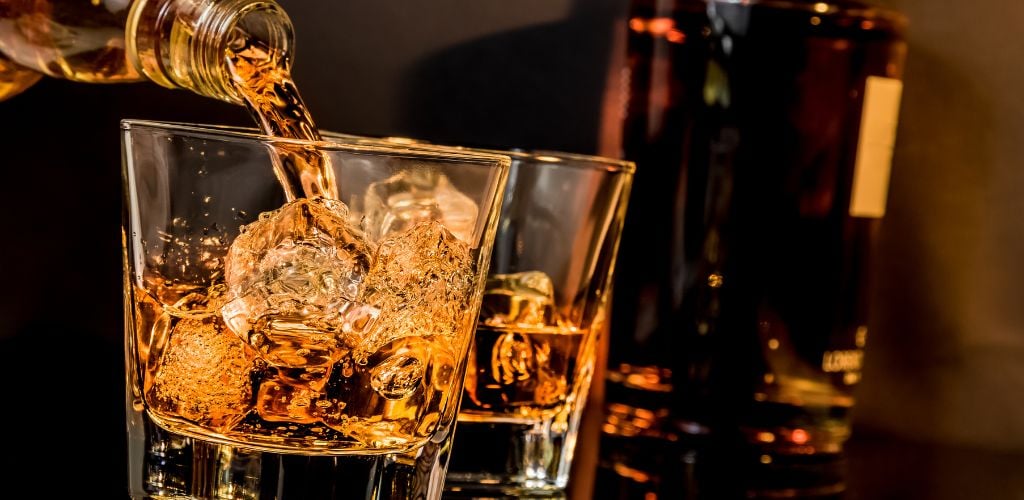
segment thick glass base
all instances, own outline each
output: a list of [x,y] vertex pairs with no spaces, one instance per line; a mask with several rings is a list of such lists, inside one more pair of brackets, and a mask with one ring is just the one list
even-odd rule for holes
[[491,422],[460,421],[451,464],[445,486],[448,491],[466,493],[498,493],[515,496],[547,495],[564,489],[567,484],[575,439],[575,435],[568,432],[564,425],[558,430],[550,420],[537,423]]
[[161,427],[146,413],[128,410],[129,441],[129,494],[134,499],[263,499],[286,500],[347,499],[383,500],[388,499],[440,499],[449,452],[450,439],[439,438],[413,453],[399,454],[337,456],[315,456],[266,452],[210,442],[169,431]]
[[798,498],[803,499],[827,499],[836,498],[846,490],[845,478],[846,462],[841,453],[788,454],[774,453],[766,449],[763,454],[754,449],[749,458],[746,475],[748,481],[746,497],[754,499]]
[[845,489],[845,461],[842,454],[843,445],[850,436],[849,404],[804,404],[800,405],[766,401],[758,401],[754,406],[740,429],[744,443],[745,476],[749,478],[748,498],[793,498],[818,497],[839,494]]

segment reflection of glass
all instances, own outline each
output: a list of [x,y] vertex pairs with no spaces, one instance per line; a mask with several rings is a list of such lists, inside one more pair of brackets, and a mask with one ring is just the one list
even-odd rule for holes
[[[412,151],[396,147],[300,143],[213,128],[126,121],[125,126],[125,278],[131,489],[132,496],[251,498],[277,493],[289,497],[438,498],[484,276],[479,271],[487,266],[509,159],[474,153]],[[272,166],[271,148],[286,145],[312,148],[330,160],[339,189],[339,200],[301,199],[289,202]],[[381,223],[396,216],[404,220],[402,225]],[[410,176],[433,181],[403,183]],[[419,209],[406,211],[410,199]]]
[[610,279],[634,167],[630,162],[555,153],[511,154],[513,162],[478,326],[470,361],[459,419],[459,431],[447,484],[451,491],[497,490],[510,494],[565,488],[582,410],[593,374],[598,339],[603,333]]
[[[713,439],[720,449],[742,441],[743,450],[727,455],[750,464],[751,490],[833,491],[843,486],[836,481],[841,447],[849,433],[853,388],[858,381],[866,336],[870,247],[884,209],[906,47],[901,34],[905,21],[899,14],[858,1],[823,2],[783,0],[658,2],[635,0],[630,21],[630,103],[624,127],[624,152],[647,176],[640,181],[625,231],[614,313],[608,400],[632,407],[608,412],[621,423],[623,414],[652,416],[648,426],[668,438]],[[669,373],[674,402],[657,382]],[[668,426],[660,413],[671,406],[677,425]],[[626,436],[635,429],[611,426],[611,434]],[[647,372],[652,384],[639,383]]]

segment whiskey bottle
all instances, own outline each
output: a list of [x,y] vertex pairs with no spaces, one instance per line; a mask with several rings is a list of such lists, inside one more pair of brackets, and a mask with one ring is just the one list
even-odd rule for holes
[[0,3],[0,101],[27,89],[43,76],[95,83],[110,83],[149,80],[166,87],[187,89],[205,96],[240,104],[244,99],[232,80],[228,57],[231,48],[246,44],[257,44],[278,55],[286,66],[290,66],[290,49],[293,42],[292,26],[283,9],[272,0],[7,0]]
[[647,415],[641,436],[713,441],[727,458],[750,457],[748,495],[771,489],[812,493],[842,488],[837,472],[866,341],[871,248],[885,205],[906,46],[902,37],[907,20],[900,14],[863,1],[752,0],[744,2],[721,0],[634,1],[629,21],[628,107],[623,124],[623,156],[638,163],[634,194],[623,237],[617,272],[610,353],[608,399],[616,406],[616,421]]

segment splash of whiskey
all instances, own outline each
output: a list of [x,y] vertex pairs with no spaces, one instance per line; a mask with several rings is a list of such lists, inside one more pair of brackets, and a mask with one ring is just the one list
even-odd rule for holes
[[[248,109],[266,135],[315,142],[321,140],[321,136],[308,109],[302,100],[297,87],[290,73],[288,55],[282,51],[268,46],[241,33],[229,43],[226,53],[226,60],[235,88],[243,98]],[[290,201],[300,197],[311,198],[321,197],[338,199],[338,192],[330,162],[326,156],[311,146],[290,143],[283,141],[274,145],[276,153],[274,162],[275,172]]]

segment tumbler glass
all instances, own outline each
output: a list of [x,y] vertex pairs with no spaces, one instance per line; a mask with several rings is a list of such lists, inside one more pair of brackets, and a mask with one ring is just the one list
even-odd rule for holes
[[455,492],[519,495],[561,490],[567,485],[574,449],[600,343],[605,332],[611,278],[634,169],[633,163],[604,158],[551,152],[510,152],[512,164],[474,344],[470,354],[456,440],[445,489]]
[[[509,166],[509,157],[473,152],[411,150],[400,146],[314,143],[268,137],[230,128],[133,121],[123,122],[125,313],[130,492],[134,498],[439,498],[441,486]],[[279,149],[323,156],[331,167],[324,177],[336,181],[339,197],[287,200],[272,166]]]

